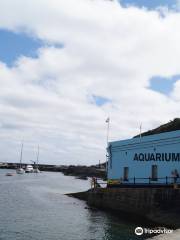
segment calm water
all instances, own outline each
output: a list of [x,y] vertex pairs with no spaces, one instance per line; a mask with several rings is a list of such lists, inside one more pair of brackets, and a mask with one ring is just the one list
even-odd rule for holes
[[[52,240],[128,240],[143,239],[134,235],[134,230],[137,224],[130,223],[102,211],[87,209],[85,202],[65,196],[64,193],[76,192],[86,190],[89,188],[89,181],[77,180],[72,177],[68,177],[64,176],[60,173],[48,173],[16,175],[11,177],[5,176],[6,170],[0,170],[0,240]],[[8,172],[12,172],[12,170],[8,170]]]

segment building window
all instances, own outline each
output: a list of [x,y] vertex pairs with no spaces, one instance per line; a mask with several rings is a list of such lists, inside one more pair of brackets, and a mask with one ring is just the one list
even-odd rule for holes
[[158,166],[156,165],[152,165],[152,181],[157,181],[158,179]]
[[128,181],[129,169],[129,167],[124,167],[124,181]]

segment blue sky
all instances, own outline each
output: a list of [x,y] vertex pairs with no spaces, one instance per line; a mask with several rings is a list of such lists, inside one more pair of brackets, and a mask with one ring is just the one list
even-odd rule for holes
[[[30,57],[36,57],[37,49],[43,46],[43,44],[41,41],[22,33],[16,33],[1,29],[0,32],[0,61],[5,62],[8,66],[12,66],[14,62],[18,59],[18,57],[22,55]],[[150,89],[168,95],[171,91],[173,89],[173,85],[176,81],[178,79],[176,75],[168,78],[161,76],[152,76],[150,83]],[[124,6],[131,5],[135,5],[139,7],[146,7],[149,9],[153,9],[159,6],[167,6],[170,8],[176,4],[176,0],[120,0],[121,4]],[[100,97],[96,96],[93,96],[95,103],[99,106],[103,105],[109,101],[105,98]]]
[[95,95],[93,95],[93,99],[96,105],[99,106],[103,106],[105,104],[110,102],[111,101],[107,98]]
[[[34,159],[38,144],[40,144],[40,161],[45,163],[72,164],[93,164],[105,159],[106,135],[106,125],[105,121],[109,115],[111,121],[109,140],[111,141],[128,138],[138,134],[140,122],[143,126],[143,131],[148,130],[179,116],[180,94],[180,78],[179,61],[180,57],[179,44],[180,40],[179,21],[180,13],[175,10],[176,0],[136,0],[120,0],[124,7],[114,1],[62,0],[53,2],[32,0],[28,7],[26,1],[16,0],[1,0],[0,5],[0,103],[1,117],[0,122],[1,140],[0,149],[1,153],[0,160],[17,161],[19,157],[20,142],[23,138],[25,143],[23,160],[28,163],[30,159]],[[164,19],[159,15],[164,10],[156,10],[158,6],[167,6],[175,11],[165,11]],[[135,5],[142,9],[128,8],[128,3]],[[16,62],[22,56],[28,56],[22,61]],[[156,9],[153,13],[148,10]]]
[[176,75],[169,77],[155,76],[150,79],[150,86],[149,88],[153,90],[164,94],[167,95],[172,92],[173,88],[175,82],[180,79],[180,75]]
[[24,34],[20,33],[14,33],[6,30],[2,30],[1,28],[0,33],[0,60],[4,62],[10,67],[19,56],[23,55],[31,57],[35,57],[37,49],[41,47],[42,45],[41,41],[36,39],[34,39]]
[[176,3],[176,0],[122,0],[119,2],[121,2],[123,6],[125,6],[131,4],[141,7],[143,7],[143,6],[148,8],[149,9],[157,8],[159,6],[168,6],[169,8],[173,7]]
[[[0,60],[4,62],[8,65],[11,66],[16,59],[21,55],[29,56],[31,57],[35,57],[37,49],[41,47],[42,46],[42,42],[25,34],[19,33],[14,33],[6,30],[0,29]],[[120,0],[121,4],[124,6],[131,5],[135,5],[139,7],[146,7],[149,9],[153,9],[158,7],[159,6],[168,6],[169,8],[173,7],[176,3],[176,0]]]

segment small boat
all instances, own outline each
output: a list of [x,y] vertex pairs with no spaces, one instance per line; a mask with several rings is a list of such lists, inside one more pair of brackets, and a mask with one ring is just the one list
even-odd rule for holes
[[37,157],[34,170],[34,173],[40,173],[40,171],[38,167],[39,159],[39,144],[38,146],[37,153]]
[[34,173],[40,173],[40,171],[37,167],[35,170],[34,168]]
[[14,176],[14,173],[6,173],[6,176]]
[[24,174],[25,172],[23,168],[18,168],[17,170],[16,168],[16,173],[19,174]]
[[22,142],[21,149],[20,158],[20,162],[19,166],[16,170],[16,173],[19,174],[24,174],[25,171],[24,170],[22,167],[22,160],[23,148],[23,144]]
[[34,171],[33,167],[31,166],[33,165],[27,165],[25,169],[25,173],[33,173]]

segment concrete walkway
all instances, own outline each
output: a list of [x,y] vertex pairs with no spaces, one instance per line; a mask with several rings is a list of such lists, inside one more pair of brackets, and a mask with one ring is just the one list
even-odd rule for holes
[[[177,230],[176,230],[171,234],[164,234],[151,238],[151,240],[180,240],[180,229]],[[149,238],[148,240],[150,240]]]

